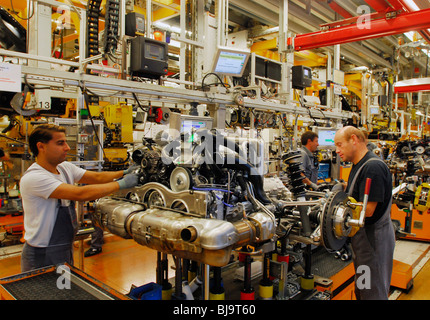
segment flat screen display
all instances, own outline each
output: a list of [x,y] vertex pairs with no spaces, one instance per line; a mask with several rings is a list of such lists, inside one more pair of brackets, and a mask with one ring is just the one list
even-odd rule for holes
[[249,52],[237,51],[229,49],[223,49],[219,48],[214,63],[213,72],[221,74],[228,76],[234,76],[241,77],[246,66],[247,62],[249,58]]
[[335,145],[334,141],[334,137],[336,133],[336,130],[320,130],[322,129],[318,130],[318,142],[320,146],[333,146]]
[[190,143],[194,142],[195,138],[194,132],[191,130],[197,130],[199,129],[208,127],[209,130],[211,128],[210,127],[206,121],[202,120],[187,119],[183,119],[182,121],[181,119],[181,133],[188,134],[190,134],[189,135],[186,142]]
[[150,42],[146,42],[145,45],[145,50],[144,52],[145,58],[150,59],[160,60],[164,60],[165,52],[164,53],[165,48],[163,44],[152,43]]
[[378,106],[371,106],[369,107],[370,113],[370,114],[375,115],[379,115],[380,111],[380,107]]
[[194,120],[184,119],[183,121],[182,119],[181,129],[181,133],[186,133],[191,131],[191,129],[198,130],[198,129],[207,127],[207,123],[206,121],[198,120]]

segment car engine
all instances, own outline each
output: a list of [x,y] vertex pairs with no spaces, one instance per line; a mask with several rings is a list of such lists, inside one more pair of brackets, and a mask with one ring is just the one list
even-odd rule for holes
[[94,222],[105,230],[124,238],[132,238],[138,243],[163,253],[217,267],[228,265],[233,250],[248,246],[264,252],[273,251],[277,241],[293,241],[325,247],[329,250],[340,250],[348,239],[363,225],[364,213],[361,206],[343,192],[330,190],[310,191],[305,189],[300,167],[300,151],[291,150],[283,156],[284,173],[280,176],[263,176],[261,169],[264,164],[264,154],[260,151],[264,143],[261,139],[243,139],[226,136],[215,130],[200,129],[187,134],[173,136],[168,132],[163,132],[157,141],[146,140],[142,147],[133,152],[132,158],[137,167],[141,185],[127,190],[121,190],[110,196],[99,199],[95,204]]

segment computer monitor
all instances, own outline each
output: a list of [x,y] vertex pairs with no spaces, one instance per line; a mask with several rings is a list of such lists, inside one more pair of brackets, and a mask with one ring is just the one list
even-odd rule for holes
[[335,133],[336,135],[337,130],[330,128],[324,129],[326,128],[318,128],[318,142],[320,146],[335,146],[334,139]]
[[212,72],[226,76],[241,77],[246,67],[250,54],[250,52],[242,50],[232,49],[233,48],[218,47],[216,55],[214,61]]
[[130,62],[130,72],[134,75],[143,77],[156,79],[167,74],[168,70],[168,44],[164,42],[140,36],[131,39]]
[[377,105],[372,105],[370,106],[369,107],[369,111],[371,115],[378,115],[382,112],[380,112],[380,107]]
[[301,65],[297,65],[299,66],[294,66],[291,68],[292,72],[292,87],[295,89],[304,89],[311,86],[312,84],[312,72],[311,68]]
[[203,128],[211,129],[209,128],[211,127],[208,122],[209,121],[198,119],[191,119],[184,118],[181,122],[181,133],[186,133],[191,132],[192,129],[197,130]]
[[179,133],[189,133],[193,127],[195,131],[196,130],[203,128],[210,130],[212,129],[213,122],[213,118],[209,117],[194,116],[172,112],[170,115],[169,124],[170,129],[176,130]]

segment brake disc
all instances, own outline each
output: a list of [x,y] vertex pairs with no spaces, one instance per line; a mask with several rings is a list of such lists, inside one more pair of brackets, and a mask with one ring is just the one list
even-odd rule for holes
[[345,210],[349,209],[342,205],[347,202],[348,198],[347,194],[342,191],[332,193],[323,208],[321,216],[321,238],[323,246],[328,249],[337,251],[343,247],[348,237],[342,234],[349,233],[345,222],[349,213]]

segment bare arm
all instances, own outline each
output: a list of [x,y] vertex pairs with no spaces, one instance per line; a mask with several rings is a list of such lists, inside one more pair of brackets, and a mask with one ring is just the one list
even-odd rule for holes
[[378,203],[379,202],[368,202],[367,205],[366,209],[366,213],[365,216],[368,217],[372,217],[373,215],[375,210]]
[[79,179],[78,183],[87,184],[102,184],[106,183],[111,182],[115,179],[119,179],[119,178],[123,177],[123,172],[122,170],[118,171],[109,171],[99,172],[91,171],[87,170],[80,180]]
[[312,182],[311,182],[309,178],[306,177],[304,173],[301,173],[301,176],[305,178],[302,180],[304,184],[310,186]]
[[108,182],[108,183],[88,185],[84,186],[77,186],[69,184],[63,183],[59,186],[51,193],[50,198],[62,199],[66,199],[76,201],[89,201],[97,199],[108,195],[120,189],[118,182]]

